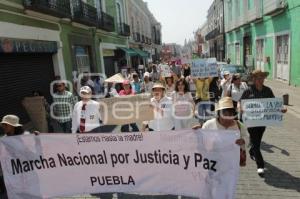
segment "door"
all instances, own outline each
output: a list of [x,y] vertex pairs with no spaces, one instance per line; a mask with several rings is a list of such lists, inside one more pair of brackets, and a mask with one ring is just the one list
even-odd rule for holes
[[245,36],[243,42],[244,40],[244,50],[243,48],[244,54],[244,61],[243,65],[252,70],[253,68],[253,64],[252,47],[252,43],[251,36]]
[[54,79],[54,72],[52,60],[52,54],[43,53],[39,54],[19,54],[15,53],[7,54],[0,54],[0,72],[1,76],[0,81],[0,89],[2,93],[0,96],[0,107],[1,105],[0,114],[1,119],[5,114],[14,114],[19,116],[23,124],[25,124],[30,121],[30,120],[22,104],[22,100],[26,97],[32,96],[32,91],[40,91],[45,97],[49,103],[51,102],[50,87],[51,83]]
[[260,40],[256,40],[256,69],[260,69],[260,70],[264,71],[264,40],[262,39],[258,39]]
[[282,36],[277,36],[276,41],[276,76],[277,78],[285,81],[289,81],[290,72],[289,53],[289,35],[280,35]]

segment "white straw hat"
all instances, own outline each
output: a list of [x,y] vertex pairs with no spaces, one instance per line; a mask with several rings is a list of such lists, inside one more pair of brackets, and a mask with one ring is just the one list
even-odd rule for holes
[[6,124],[10,125],[14,127],[19,127],[23,125],[19,124],[19,117],[15,115],[7,115],[5,116],[4,116],[1,122],[1,124]]
[[233,102],[231,97],[222,97],[224,98],[220,99],[218,104],[217,105],[216,111],[218,111],[226,109],[234,109],[234,107]]

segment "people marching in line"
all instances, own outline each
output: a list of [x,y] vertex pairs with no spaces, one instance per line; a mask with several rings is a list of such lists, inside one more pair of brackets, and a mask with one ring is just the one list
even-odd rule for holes
[[[93,94],[103,94],[103,98],[130,97],[138,94],[145,95],[143,94],[152,95],[150,103],[154,113],[153,120],[143,122],[141,128],[134,122],[130,124],[122,124],[120,130],[122,132],[143,132],[170,131],[188,129],[196,129],[200,128],[210,130],[238,130],[240,133],[240,138],[235,143],[240,146],[240,166],[246,166],[247,130],[250,137],[250,148],[249,152],[250,158],[256,162],[258,175],[263,177],[265,168],[264,160],[260,149],[263,136],[267,126],[246,128],[242,121],[242,116],[239,121],[235,115],[243,114],[244,110],[242,106],[241,100],[252,99],[275,98],[272,89],[264,85],[264,81],[269,74],[260,70],[255,70],[251,73],[252,77],[253,85],[248,86],[246,82],[241,82],[241,74],[232,74],[228,71],[225,71],[222,79],[220,77],[193,77],[189,64],[184,64],[182,67],[171,61],[170,68],[173,75],[166,77],[161,77],[160,65],[153,64],[151,69],[145,71],[140,80],[138,73],[131,68],[128,68],[129,74],[123,75],[123,79],[113,82],[106,82],[99,76],[93,81],[88,73],[84,73],[83,77],[79,83],[81,87],[79,93],[81,101],[77,102],[73,94],[67,90],[67,85],[65,81],[59,79],[54,85],[55,92],[53,95],[53,103],[50,116],[58,124],[54,126],[54,132],[59,133],[102,133],[101,127],[103,127],[100,111],[100,98],[93,100]],[[17,116],[13,115],[8,115],[2,118],[1,126],[6,136],[12,136],[24,134],[24,132]],[[7,198],[2,175],[0,172],[0,189],[5,191],[1,194]],[[192,127],[194,117],[197,117],[199,125]],[[190,92],[190,86],[192,82],[195,86],[195,93]],[[288,110],[282,107],[282,112],[284,113]],[[111,194],[101,196],[111,198]],[[121,85],[121,89],[117,89],[118,85]],[[120,194],[120,198],[126,196]],[[165,198],[173,198],[166,195]]]

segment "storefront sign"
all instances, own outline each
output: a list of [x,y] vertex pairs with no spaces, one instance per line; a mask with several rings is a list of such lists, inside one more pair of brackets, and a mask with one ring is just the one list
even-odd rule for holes
[[0,38],[0,53],[53,53],[57,52],[57,42],[52,41],[48,41],[28,40],[18,39],[4,38]]
[[114,50],[110,49],[103,49],[103,56],[106,57],[114,57],[115,55],[115,54]]

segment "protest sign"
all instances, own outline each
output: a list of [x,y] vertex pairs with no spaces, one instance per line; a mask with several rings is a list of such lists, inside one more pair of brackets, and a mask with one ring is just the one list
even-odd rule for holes
[[243,116],[243,121],[247,127],[271,126],[278,126],[282,125],[283,118],[283,114],[281,111],[283,107],[283,100],[280,98],[266,98],[264,99],[256,99],[242,100]]
[[217,63],[213,61],[215,60],[213,59],[206,59],[208,60],[202,59],[196,59],[192,60],[191,72],[191,76],[193,77],[200,78],[213,77],[217,77],[218,75]]
[[37,96],[35,97],[25,97],[22,102],[22,103],[30,118],[33,123],[33,124],[36,129],[37,130],[41,132],[47,132],[48,130],[48,125],[46,117],[46,112],[44,104],[45,102],[45,98],[41,96]]
[[174,116],[179,118],[183,118],[190,119],[194,117],[194,115],[193,104],[189,102],[181,101],[179,101],[174,104],[174,110],[173,108],[174,113]]
[[172,76],[172,72],[169,65],[160,65],[160,73],[162,77],[171,77]]
[[234,141],[240,137],[238,131],[229,131],[187,130],[185,131],[172,132],[105,134],[45,134],[37,136],[32,135],[5,137],[0,140],[0,159],[9,198],[18,199],[49,198],[104,192],[114,192],[183,195],[202,198],[233,199],[236,187],[239,171],[239,147]]
[[139,94],[141,95],[127,96],[123,96],[110,98],[106,98],[99,100],[101,116],[103,124],[108,125],[122,125],[126,124],[137,123],[145,121],[149,121],[154,119],[154,114],[150,99],[151,99],[151,95],[145,94]]

